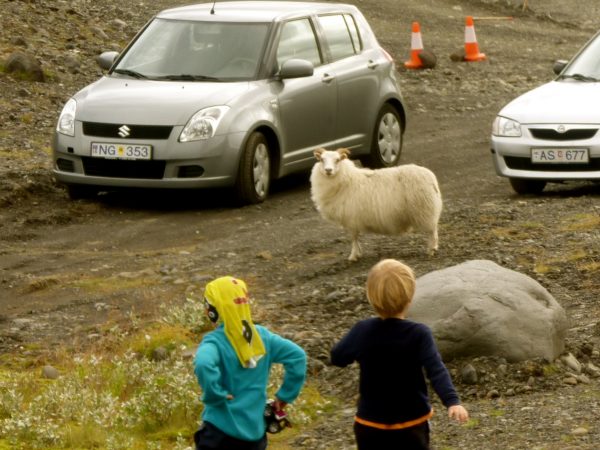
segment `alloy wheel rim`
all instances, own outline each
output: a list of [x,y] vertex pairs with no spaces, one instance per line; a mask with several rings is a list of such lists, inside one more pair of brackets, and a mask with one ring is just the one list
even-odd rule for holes
[[390,164],[396,161],[400,151],[400,125],[395,115],[391,113],[386,113],[382,118],[379,125],[378,134],[378,146],[381,157],[385,163]]
[[269,183],[270,164],[267,146],[264,144],[259,144],[256,148],[253,165],[253,174],[254,186],[256,194],[261,197],[264,197],[268,189]]

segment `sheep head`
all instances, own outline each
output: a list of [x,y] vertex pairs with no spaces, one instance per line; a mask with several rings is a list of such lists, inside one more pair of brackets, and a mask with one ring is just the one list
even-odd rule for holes
[[340,148],[336,150],[328,150],[321,148],[314,151],[314,155],[320,165],[321,171],[327,176],[334,176],[337,172],[339,162],[343,160],[348,158],[350,154],[350,150],[346,148]]

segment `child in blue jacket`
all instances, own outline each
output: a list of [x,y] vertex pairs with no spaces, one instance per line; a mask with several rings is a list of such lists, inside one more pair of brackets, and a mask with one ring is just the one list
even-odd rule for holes
[[195,356],[194,369],[201,388],[204,407],[201,426],[194,436],[197,450],[212,449],[235,450],[263,450],[267,445],[264,411],[267,399],[267,387],[271,365],[275,363],[282,363],[285,372],[282,384],[276,394],[274,409],[280,409],[297,398],[305,380],[306,370],[306,356],[304,350],[294,343],[252,322],[247,287],[243,281],[230,276],[226,276],[214,280],[207,284],[204,292],[206,313],[217,328],[204,336]]

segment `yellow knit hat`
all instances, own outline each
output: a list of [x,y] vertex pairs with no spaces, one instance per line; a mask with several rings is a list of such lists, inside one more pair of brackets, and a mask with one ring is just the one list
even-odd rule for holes
[[216,322],[223,322],[226,336],[233,347],[243,367],[250,368],[255,367],[257,362],[266,352],[261,338],[252,322],[247,287],[244,281],[230,276],[226,276],[215,279],[206,285],[204,295],[210,319]]

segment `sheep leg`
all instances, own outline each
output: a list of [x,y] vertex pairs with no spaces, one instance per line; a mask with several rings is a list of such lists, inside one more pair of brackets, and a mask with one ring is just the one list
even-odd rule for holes
[[437,227],[436,227],[432,230],[431,234],[428,239],[428,243],[427,248],[429,256],[430,255],[434,255],[438,249],[438,236]]
[[359,233],[352,233],[352,248],[351,253],[348,259],[350,261],[356,261],[360,258],[362,254],[362,250],[359,241],[358,242]]

